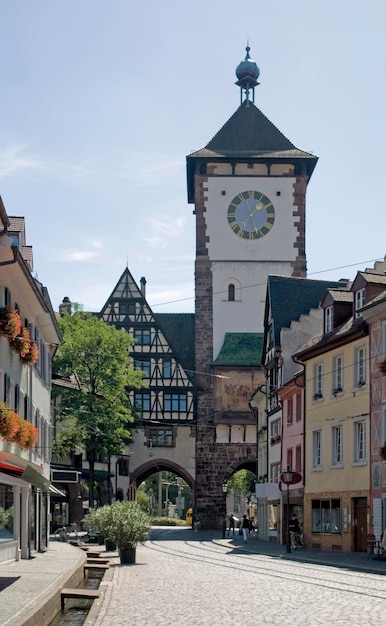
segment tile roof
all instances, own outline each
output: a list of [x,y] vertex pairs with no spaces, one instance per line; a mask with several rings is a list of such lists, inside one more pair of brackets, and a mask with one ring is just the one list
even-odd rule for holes
[[194,313],[153,313],[154,317],[159,327],[163,332],[176,357],[180,362],[183,367],[193,373],[195,369],[195,317]]
[[261,361],[263,341],[263,333],[226,333],[223,345],[219,354],[214,363],[216,366],[247,366],[251,367],[260,365]]
[[244,101],[230,118],[204,148],[192,153],[189,157],[201,156],[205,157],[216,156],[235,156],[264,157],[268,156],[276,158],[299,158],[312,160],[316,165],[317,157],[296,148],[266,116],[251,102]]
[[332,298],[334,302],[343,302],[352,303],[353,301],[353,292],[352,292],[348,290],[336,289],[330,288],[332,289],[328,289],[328,291]]
[[[297,321],[301,315],[305,315],[309,313],[311,309],[318,308],[321,300],[326,290],[333,287],[342,289],[342,283],[335,281],[315,280],[304,278],[277,276],[268,276],[267,291],[270,311],[274,326],[274,335],[275,345],[280,345],[280,332],[282,328],[289,328],[292,321]],[[269,311],[266,308],[265,317],[266,317],[265,326],[268,324],[268,315]]]

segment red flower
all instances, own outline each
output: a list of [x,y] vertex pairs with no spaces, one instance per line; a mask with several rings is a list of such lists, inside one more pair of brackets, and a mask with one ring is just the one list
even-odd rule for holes
[[21,332],[22,324],[21,318],[19,314],[16,310],[12,310],[7,307],[2,307],[0,310],[0,334],[4,335],[11,340],[18,336]]
[[0,433],[3,438],[8,441],[14,441],[16,436],[19,429],[19,420],[20,418],[17,413],[8,408],[6,404],[0,402]]

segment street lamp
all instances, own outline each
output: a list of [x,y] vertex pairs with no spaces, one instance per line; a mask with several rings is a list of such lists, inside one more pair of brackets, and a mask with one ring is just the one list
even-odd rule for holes
[[287,553],[291,553],[291,549],[290,528],[290,521],[289,498],[289,487],[292,483],[294,472],[287,465],[287,470],[283,472],[283,481],[287,486],[287,542],[286,549]]
[[227,509],[226,503],[226,499],[227,495],[228,485],[226,481],[224,481],[222,485],[222,489],[224,496],[224,512],[222,530],[222,537],[225,538],[226,530],[226,507]]

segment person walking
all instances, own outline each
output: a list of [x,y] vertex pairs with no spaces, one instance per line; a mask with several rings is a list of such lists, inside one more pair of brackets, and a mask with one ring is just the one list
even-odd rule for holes
[[247,542],[249,531],[249,521],[246,515],[244,514],[243,516],[242,525],[241,525],[244,542],[244,543],[248,543]]
[[232,512],[229,517],[229,522],[228,535],[230,535],[232,530],[232,533],[234,537],[235,526],[235,522],[234,517]]
[[292,549],[296,549],[297,545],[297,539],[300,531],[300,527],[298,519],[295,513],[294,513],[289,523],[289,527],[291,546]]

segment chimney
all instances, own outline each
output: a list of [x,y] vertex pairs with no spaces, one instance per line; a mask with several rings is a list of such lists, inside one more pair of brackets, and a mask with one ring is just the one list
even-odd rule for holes
[[144,298],[146,298],[146,281],[145,277],[141,277],[140,281],[141,287],[141,292]]
[[69,298],[68,297],[64,297],[62,302],[59,306],[59,313],[62,318],[65,314],[71,315],[72,309],[72,304]]

